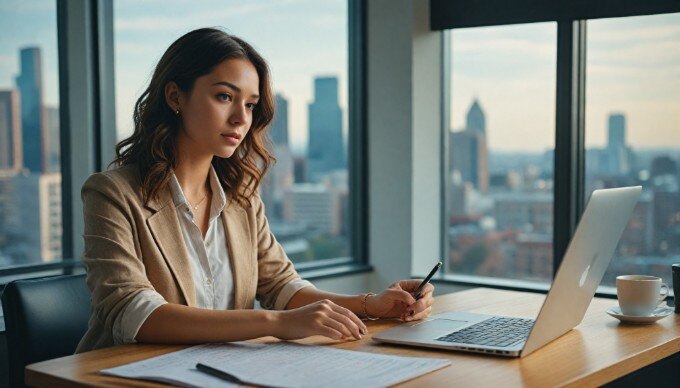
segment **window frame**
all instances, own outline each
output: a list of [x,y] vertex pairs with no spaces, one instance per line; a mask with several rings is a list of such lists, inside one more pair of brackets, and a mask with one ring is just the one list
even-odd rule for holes
[[[0,268],[0,285],[17,278],[27,278],[52,274],[70,274],[83,271],[84,267],[80,254],[84,248],[81,233],[83,226],[82,204],[80,198],[80,188],[90,174],[106,169],[109,161],[113,160],[116,141],[115,108],[115,97],[113,3],[107,0],[85,1],[57,0],[57,30],[59,73],[61,162],[62,168],[62,261],[47,263],[9,266]],[[348,141],[349,199],[351,231],[349,244],[353,256],[296,264],[299,273],[308,280],[373,271],[368,262],[368,195],[366,167],[367,163],[366,102],[366,2],[359,0],[348,0],[348,122]]]
[[[594,3],[584,0],[559,0],[554,2],[540,3],[530,0],[483,0],[471,3],[463,0],[431,0],[430,21],[432,30],[443,33],[442,55],[443,59],[442,84],[447,86],[442,92],[442,136],[446,136],[449,115],[447,102],[450,97],[450,50],[447,46],[453,29],[486,26],[498,26],[552,21],[557,23],[556,96],[554,178],[554,203],[566,204],[566,206],[553,206],[553,279],[556,274],[585,207],[585,94],[587,21],[592,19],[651,15],[680,12],[680,3],[672,0],[660,0],[644,3],[629,1],[604,0]],[[437,281],[456,285],[479,286],[522,291],[547,292],[551,283],[542,285],[520,280],[464,275],[445,274]],[[617,295],[614,287],[600,286],[596,295],[611,298]],[[446,257],[448,250],[446,242],[446,224],[441,227],[442,257]],[[448,194],[444,183],[446,169],[442,168],[442,185],[443,199]],[[448,159],[448,148],[442,145],[441,156],[443,163]]]

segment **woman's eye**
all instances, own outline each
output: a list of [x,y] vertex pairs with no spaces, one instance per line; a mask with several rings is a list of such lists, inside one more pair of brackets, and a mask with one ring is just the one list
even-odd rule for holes
[[218,98],[224,101],[231,101],[231,96],[227,94],[218,94]]
[[254,110],[257,105],[257,103],[247,103],[246,106],[248,109],[253,110]]

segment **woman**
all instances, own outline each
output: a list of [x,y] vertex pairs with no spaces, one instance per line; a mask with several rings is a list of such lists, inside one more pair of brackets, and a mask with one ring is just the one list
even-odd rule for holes
[[[274,112],[268,65],[248,43],[215,29],[199,29],[182,36],[169,47],[158,63],[148,88],[137,101],[134,114],[135,132],[116,146],[118,169],[92,175],[82,187],[85,227],[85,262],[92,296],[92,314],[87,332],[79,344],[77,353],[121,343],[195,343],[236,341],[268,336],[291,340],[319,334],[334,339],[359,339],[368,331],[360,318],[383,318],[420,319],[429,315],[433,288],[430,284],[417,302],[412,294],[419,280],[400,280],[379,294],[341,295],[321,291],[300,277],[269,229],[257,188],[272,159],[264,146],[266,130]],[[266,310],[252,310],[256,298]]]

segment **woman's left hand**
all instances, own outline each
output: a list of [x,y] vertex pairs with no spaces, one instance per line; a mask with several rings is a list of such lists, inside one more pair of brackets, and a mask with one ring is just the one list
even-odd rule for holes
[[394,283],[381,293],[373,296],[369,296],[366,302],[366,308],[368,313],[371,317],[388,318],[399,318],[405,321],[409,321],[423,319],[430,315],[431,311],[431,307],[434,301],[432,294],[435,287],[428,282],[421,292],[421,298],[416,301],[415,295],[412,294],[418,287],[422,281],[417,279],[410,279],[408,280],[401,280]]

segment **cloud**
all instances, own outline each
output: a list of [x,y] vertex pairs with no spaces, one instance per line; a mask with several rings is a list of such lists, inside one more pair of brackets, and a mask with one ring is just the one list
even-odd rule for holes
[[452,41],[452,55],[461,55],[471,53],[492,53],[496,55],[508,54],[537,57],[549,57],[554,58],[556,53],[556,43],[551,44],[540,42],[533,42],[524,40],[508,38],[503,38],[499,39],[484,40],[483,43],[471,41]]
[[620,43],[625,43],[656,42],[664,40],[674,40],[676,41],[680,39],[680,24],[675,24],[655,26],[656,25],[633,28],[626,28],[626,26],[604,26],[600,27],[596,22],[590,22],[588,28],[588,35],[589,43],[594,42],[605,45]]

